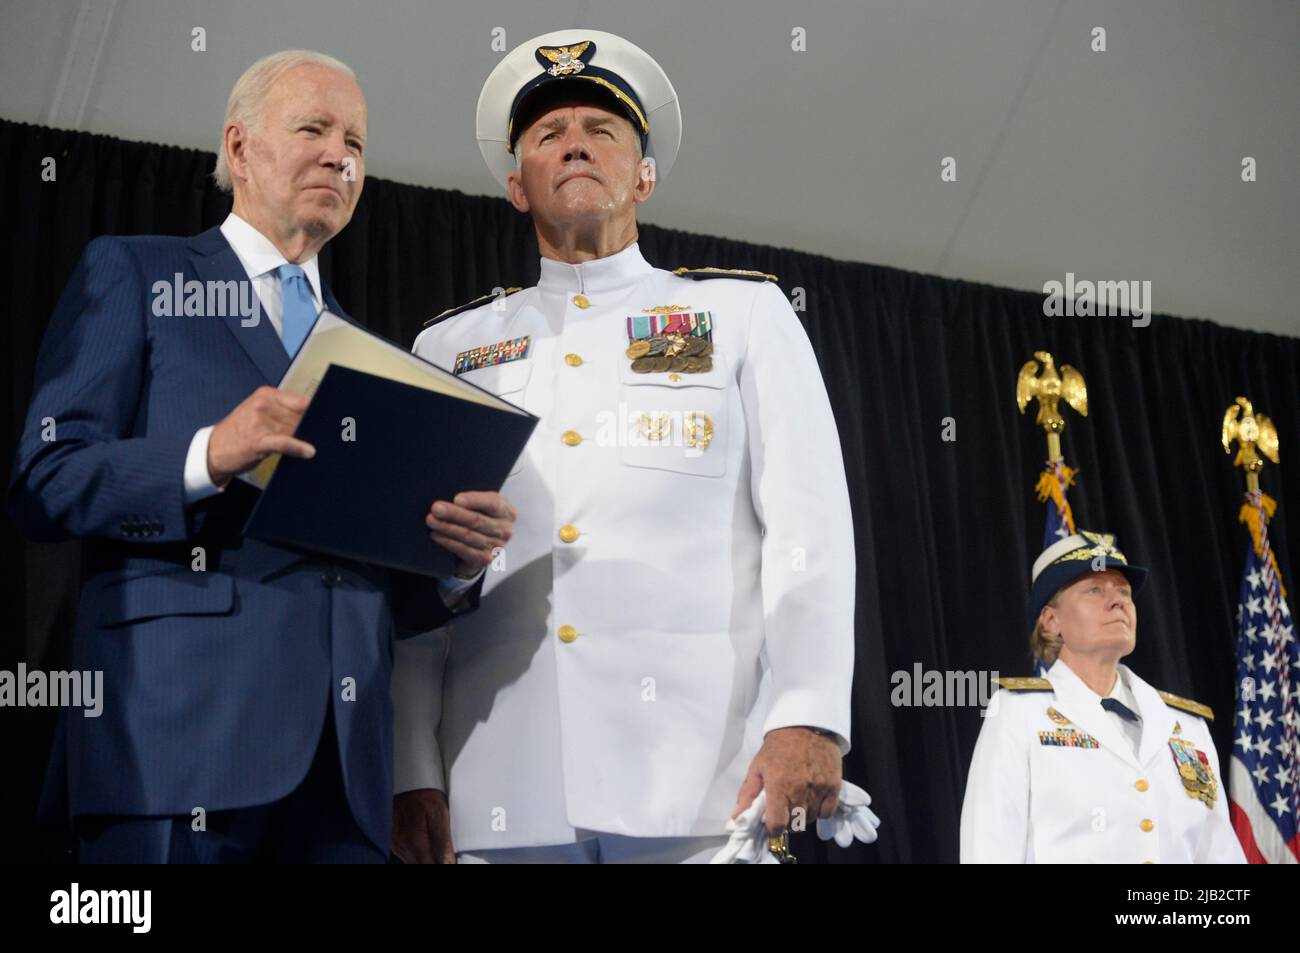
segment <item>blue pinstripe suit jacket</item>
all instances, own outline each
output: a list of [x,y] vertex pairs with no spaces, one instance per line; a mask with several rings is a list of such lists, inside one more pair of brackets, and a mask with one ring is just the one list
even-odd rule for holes
[[[195,430],[220,420],[259,386],[277,384],[289,360],[269,320],[243,328],[240,316],[155,316],[152,290],[156,281],[248,281],[232,248],[216,228],[194,237],[99,237],[89,244],[58,304],[39,353],[33,396],[9,484],[9,513],[28,536],[40,540],[82,539],[85,567],[73,648],[74,668],[105,673],[102,716],[63,711],[43,802],[66,810],[66,815],[187,815],[268,803],[289,793],[306,775],[332,699],[347,799],[361,828],[381,850],[388,850],[392,788],[391,639],[439,625],[448,617],[433,583],[371,566],[317,557],[239,536],[257,493],[237,480],[223,493],[186,507],[183,492],[184,459]],[[195,547],[203,547],[207,569],[195,572]],[[326,307],[343,315],[328,289]]]

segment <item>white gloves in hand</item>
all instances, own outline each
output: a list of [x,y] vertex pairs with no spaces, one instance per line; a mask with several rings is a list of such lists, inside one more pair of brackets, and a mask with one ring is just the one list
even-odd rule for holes
[[817,834],[821,840],[833,840],[841,847],[848,847],[855,838],[868,845],[878,839],[877,829],[881,823],[879,817],[869,809],[871,798],[867,791],[843,780],[836,810],[830,818],[817,820]]
[[[882,821],[869,808],[872,799],[866,791],[843,780],[836,809],[832,817],[817,820],[816,827],[819,838],[823,840],[833,840],[841,847],[848,847],[855,837],[864,843],[872,843],[878,839],[877,829]],[[749,808],[728,823],[726,829],[730,835],[729,840],[709,862],[717,864],[751,863],[778,863],[777,859],[768,849],[768,839],[764,822],[766,791],[759,794]]]
[[778,860],[767,848],[768,841],[764,821],[766,792],[761,790],[749,807],[735,818],[727,822],[726,829],[730,834],[729,840],[710,861],[711,864],[778,864]]

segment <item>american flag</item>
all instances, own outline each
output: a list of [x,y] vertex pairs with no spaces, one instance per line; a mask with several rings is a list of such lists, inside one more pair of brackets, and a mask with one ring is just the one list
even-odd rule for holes
[[1238,609],[1238,694],[1240,706],[1235,715],[1233,752],[1229,768],[1229,808],[1233,824],[1249,863],[1300,863],[1300,840],[1297,836],[1300,805],[1300,647],[1267,534],[1267,522],[1276,504],[1257,490],[1248,493],[1242,511],[1243,521],[1251,525],[1253,540],[1245,566]]

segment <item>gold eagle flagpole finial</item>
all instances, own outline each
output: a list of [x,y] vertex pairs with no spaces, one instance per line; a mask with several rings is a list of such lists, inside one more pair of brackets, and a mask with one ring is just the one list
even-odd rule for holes
[[1280,584],[1280,572],[1275,555],[1267,543],[1267,524],[1276,511],[1277,502],[1260,490],[1259,473],[1265,465],[1260,453],[1275,464],[1279,463],[1279,441],[1276,427],[1265,414],[1255,412],[1251,401],[1247,397],[1238,396],[1225,412],[1221,432],[1221,442],[1225,452],[1230,454],[1232,441],[1236,440],[1240,445],[1233,465],[1246,471],[1247,492],[1239,511],[1239,521],[1248,527],[1256,554],[1270,563],[1274,573],[1278,574],[1280,588],[1284,599],[1287,591]]
[[1231,453],[1231,443],[1235,439],[1240,445],[1233,465],[1246,470],[1247,492],[1254,493],[1259,491],[1259,473],[1265,465],[1260,453],[1275,464],[1279,463],[1279,440],[1276,428],[1270,418],[1261,413],[1254,412],[1252,402],[1246,397],[1238,396],[1233,404],[1229,405],[1224,415],[1221,432],[1221,440],[1225,453]]
[[[1062,364],[1058,375],[1051,353],[1038,350],[1034,355],[1037,360],[1030,360],[1020,369],[1016,384],[1016,401],[1022,415],[1031,399],[1037,398],[1039,405],[1036,421],[1047,434],[1048,460],[1055,461],[1061,459],[1060,435],[1066,423],[1057,407],[1061,399],[1082,416],[1087,416],[1087,391],[1083,376],[1072,366]],[[1039,376],[1040,363],[1042,361],[1042,372]]]

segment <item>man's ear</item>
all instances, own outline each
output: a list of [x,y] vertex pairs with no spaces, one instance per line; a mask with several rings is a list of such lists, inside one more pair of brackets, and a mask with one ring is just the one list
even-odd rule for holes
[[522,174],[518,169],[509,173],[507,182],[508,198],[513,207],[522,214],[530,212],[530,206],[522,184]]
[[248,145],[248,137],[247,132],[243,125],[236,121],[232,121],[224,128],[223,145],[232,179],[247,179],[247,164],[246,153]]
[[657,179],[655,161],[653,157],[644,157],[638,165],[638,179],[634,191],[634,199],[638,204],[643,203],[651,196],[655,188]]

